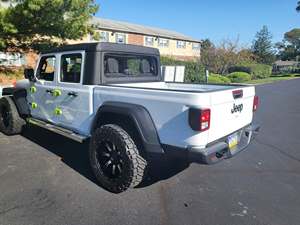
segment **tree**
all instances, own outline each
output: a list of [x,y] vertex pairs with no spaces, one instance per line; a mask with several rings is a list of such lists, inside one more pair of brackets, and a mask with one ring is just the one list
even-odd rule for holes
[[57,0],[53,1],[43,0],[17,0],[15,1],[10,1],[15,3],[5,8],[3,7],[0,8],[0,50],[5,51],[19,51],[31,49],[37,49],[39,50],[43,47],[48,47],[52,45],[58,45],[64,43],[65,40],[70,39],[79,39],[91,31],[89,20],[92,14],[96,13],[98,6],[93,0]]
[[268,64],[272,64],[275,60],[275,54],[273,49],[272,40],[272,36],[267,27],[268,26],[263,26],[263,28],[258,32],[257,33],[254,42],[253,40],[252,51],[254,55],[255,55],[257,60],[259,63]]
[[283,41],[276,44],[276,48],[278,49],[278,55],[281,60],[295,60],[299,57],[300,53],[300,29],[296,28],[286,33],[285,32]]
[[300,1],[297,2],[297,7],[296,8],[297,12],[300,12]]
[[212,72],[214,73],[221,74],[225,74],[227,73],[229,68],[236,65],[240,64],[243,62],[247,62],[252,61],[253,56],[252,55],[252,54],[249,50],[245,49],[241,49],[239,46],[239,39],[237,39],[233,41],[231,40],[226,40],[222,41],[220,45],[216,46],[212,44],[211,46],[203,50],[202,48],[201,57],[201,63]]
[[207,39],[202,40],[201,43],[201,51],[204,51],[209,49],[213,47],[215,45],[210,41],[211,40],[207,38]]

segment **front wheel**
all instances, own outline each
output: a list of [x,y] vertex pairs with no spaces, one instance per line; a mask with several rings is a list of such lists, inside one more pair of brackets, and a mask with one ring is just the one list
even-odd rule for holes
[[109,191],[115,193],[119,193],[125,191],[131,187],[135,187],[141,183],[143,179],[147,162],[139,152],[135,143],[128,133],[118,125],[108,124],[96,129],[91,137],[89,153],[90,161],[92,169],[100,185]]
[[14,102],[9,96],[0,98],[0,131],[7,135],[11,135],[20,134],[22,131],[23,126],[25,125],[25,121],[21,118]]

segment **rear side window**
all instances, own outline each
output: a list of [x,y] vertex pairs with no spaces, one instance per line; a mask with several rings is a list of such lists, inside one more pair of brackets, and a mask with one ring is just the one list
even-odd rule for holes
[[112,77],[116,77],[137,76],[157,76],[158,74],[158,65],[157,60],[155,56],[132,55],[130,55],[129,55],[106,54],[104,58],[104,68],[105,76]]
[[78,53],[74,54],[61,55],[61,65],[60,80],[61,82],[74,83],[80,83],[81,74],[82,62],[82,54]]
[[36,77],[40,80],[52,81],[54,80],[54,76],[56,69],[56,60],[55,56],[43,56],[40,61],[37,72]]

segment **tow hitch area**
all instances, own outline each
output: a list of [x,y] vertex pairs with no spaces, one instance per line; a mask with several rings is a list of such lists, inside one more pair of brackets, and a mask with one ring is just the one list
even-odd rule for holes
[[256,125],[250,125],[226,137],[222,138],[222,140],[213,144],[206,148],[201,148],[193,146],[189,148],[189,158],[190,162],[195,162],[199,163],[212,164],[216,163],[224,159],[232,157],[246,148],[251,142],[257,134],[259,132],[260,126]]

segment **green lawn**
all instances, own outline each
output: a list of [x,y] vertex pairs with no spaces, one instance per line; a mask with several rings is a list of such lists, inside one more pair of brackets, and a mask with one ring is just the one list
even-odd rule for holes
[[300,74],[287,74],[283,75],[275,75],[268,78],[255,80],[252,80],[246,83],[253,84],[261,84],[272,83],[277,81],[288,80],[299,78],[300,78]]

